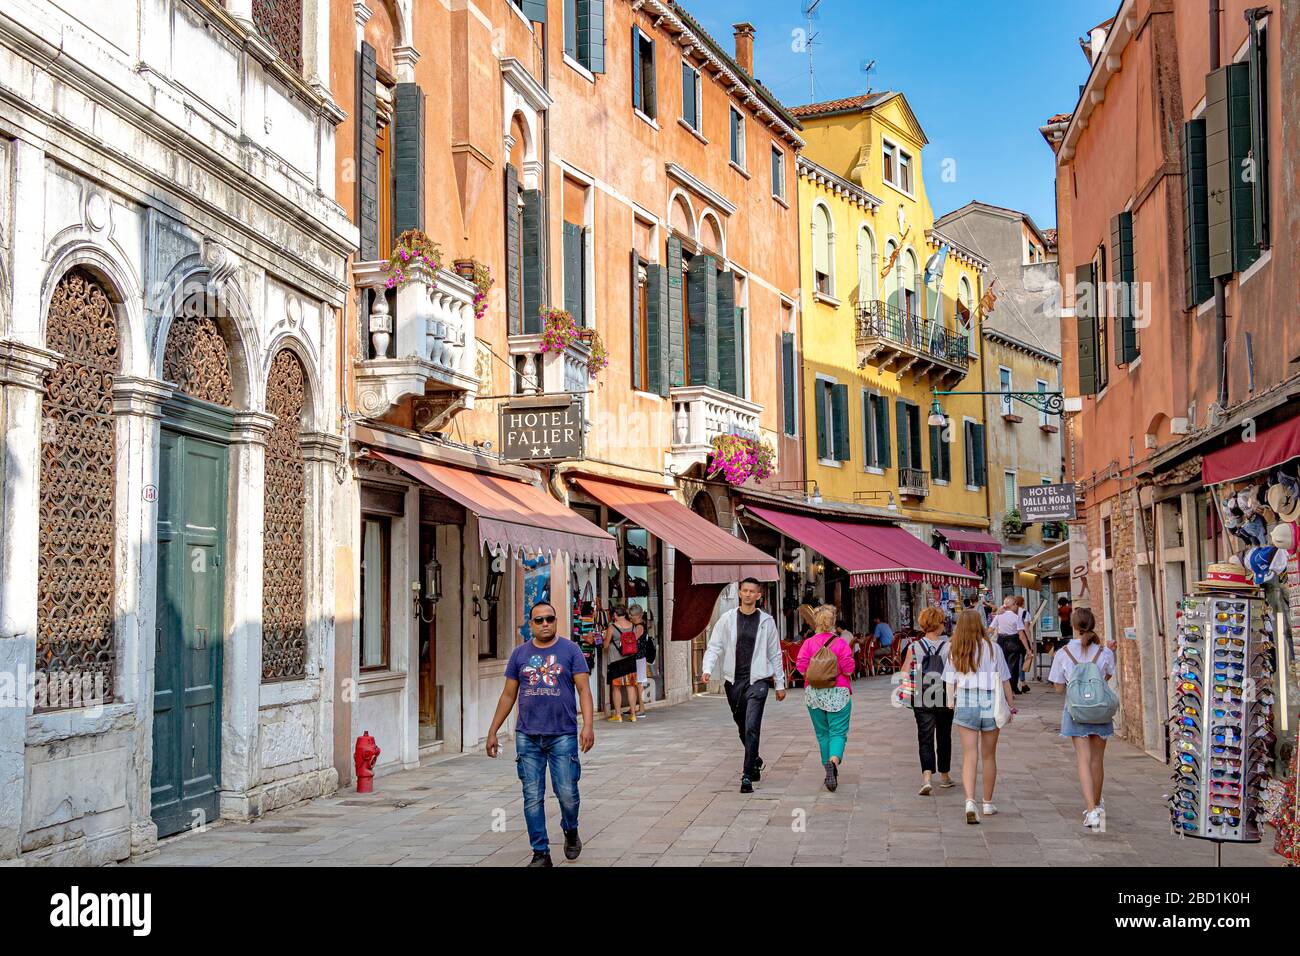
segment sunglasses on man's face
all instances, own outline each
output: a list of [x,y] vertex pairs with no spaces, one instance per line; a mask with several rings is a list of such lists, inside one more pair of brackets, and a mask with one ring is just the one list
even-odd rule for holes
[[548,624],[555,623],[557,619],[555,615],[546,615],[544,616],[536,616],[532,617],[532,624]]

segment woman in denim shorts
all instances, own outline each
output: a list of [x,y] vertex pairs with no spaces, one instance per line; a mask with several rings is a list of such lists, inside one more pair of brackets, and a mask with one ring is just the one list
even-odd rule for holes
[[963,758],[962,778],[966,797],[965,811],[967,824],[979,824],[975,795],[978,761],[982,755],[984,767],[982,814],[987,817],[998,811],[992,801],[997,776],[996,753],[999,731],[995,718],[995,695],[1002,692],[1013,715],[1011,674],[1001,648],[989,639],[981,616],[976,610],[962,611],[955,626],[944,676],[950,701],[955,705],[954,721],[961,734]]

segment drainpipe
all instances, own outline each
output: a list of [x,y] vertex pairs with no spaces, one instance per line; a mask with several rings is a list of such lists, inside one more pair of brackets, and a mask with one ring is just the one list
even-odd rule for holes
[[[1229,400],[1227,372],[1226,286],[1223,277],[1215,277],[1213,281],[1215,310],[1215,327],[1217,390],[1217,403],[1226,412]],[[1210,60],[1209,67],[1211,71],[1219,69],[1221,64],[1220,53],[1220,21],[1221,13],[1220,0],[1210,0],[1209,47]]]

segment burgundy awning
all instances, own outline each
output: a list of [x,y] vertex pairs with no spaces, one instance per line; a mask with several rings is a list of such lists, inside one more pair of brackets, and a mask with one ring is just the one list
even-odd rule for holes
[[1259,431],[1252,441],[1240,441],[1204,456],[1202,467],[1204,484],[1214,484],[1242,479],[1284,463],[1300,455],[1300,416]]
[[951,550],[961,552],[998,553],[1002,552],[1002,544],[988,533],[975,530],[940,528],[936,530],[946,539]]
[[929,547],[902,528],[886,524],[870,524],[824,518],[747,505],[746,510],[784,534],[813,549],[849,572],[851,587],[900,582],[970,585],[981,580],[975,574]]
[[779,579],[776,559],[732,535],[660,490],[578,476],[574,482],[587,493],[691,558],[691,584],[729,584],[750,576],[764,582]]
[[427,486],[459,503],[478,516],[480,547],[508,550],[512,554],[539,554],[564,553],[577,562],[617,565],[616,541],[606,532],[565,506],[541,488],[516,480],[371,449],[370,454],[391,464]]

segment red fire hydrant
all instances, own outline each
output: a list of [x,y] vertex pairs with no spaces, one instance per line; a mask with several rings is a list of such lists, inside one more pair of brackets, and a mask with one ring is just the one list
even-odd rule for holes
[[356,793],[369,793],[373,792],[374,767],[381,752],[374,739],[366,730],[357,740],[354,752],[354,758],[356,778]]

